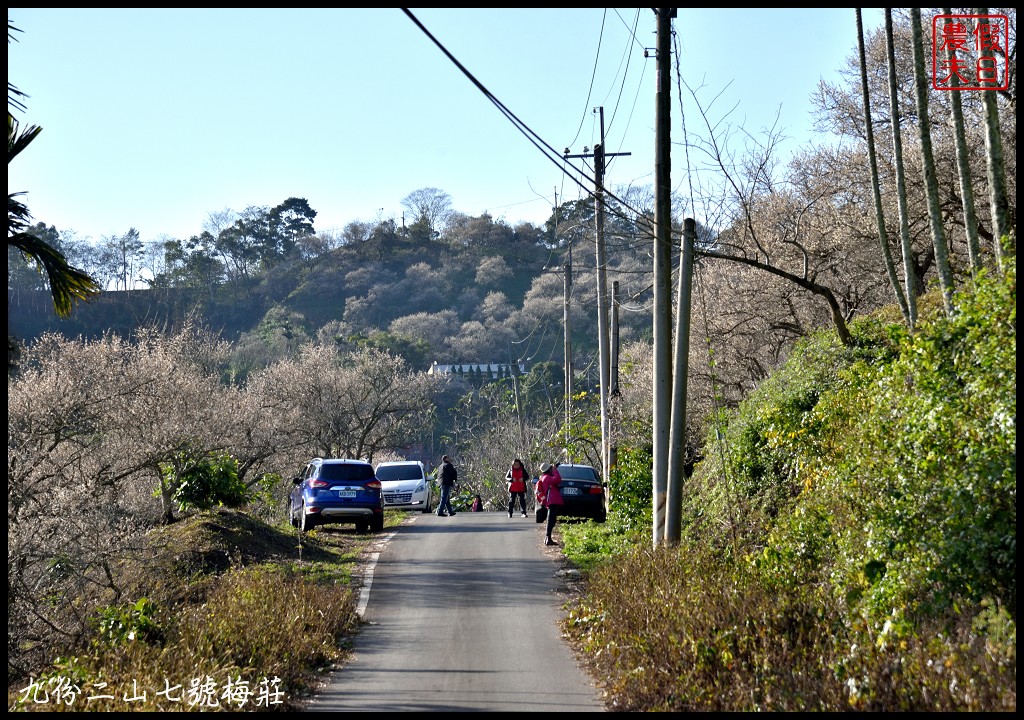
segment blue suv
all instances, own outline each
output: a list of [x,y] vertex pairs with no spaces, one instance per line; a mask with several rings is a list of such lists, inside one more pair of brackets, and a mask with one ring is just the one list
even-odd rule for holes
[[372,464],[359,460],[314,458],[308,463],[300,476],[293,478],[293,488],[290,495],[290,523],[305,532],[319,525],[347,523],[354,523],[357,531],[362,533],[368,530],[379,532],[384,528],[383,502],[380,482],[377,478]]

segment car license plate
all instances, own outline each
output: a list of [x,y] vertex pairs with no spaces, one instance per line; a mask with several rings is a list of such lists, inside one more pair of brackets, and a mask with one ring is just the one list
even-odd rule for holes
[[357,496],[357,491],[348,489],[341,489],[337,491],[340,498],[353,498]]
[[579,489],[574,487],[568,487],[561,490],[561,495],[577,495],[581,494]]

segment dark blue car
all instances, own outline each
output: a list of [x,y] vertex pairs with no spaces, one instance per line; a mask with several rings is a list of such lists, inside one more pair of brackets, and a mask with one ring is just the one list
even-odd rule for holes
[[594,466],[580,464],[560,463],[557,468],[562,479],[559,489],[564,502],[558,512],[559,519],[572,517],[592,519],[599,523],[605,523],[607,515],[605,500],[605,486]]
[[383,502],[380,483],[371,464],[360,460],[315,458],[308,463],[301,475],[293,479],[294,486],[290,495],[290,523],[305,532],[324,524],[354,523],[357,532],[382,531],[384,527]]

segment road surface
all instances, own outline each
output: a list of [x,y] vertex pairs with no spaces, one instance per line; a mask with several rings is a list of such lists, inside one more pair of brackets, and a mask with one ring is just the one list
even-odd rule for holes
[[354,658],[331,676],[328,685],[312,699],[305,710],[317,712],[338,711],[470,711],[604,711],[599,690],[575,659],[558,626],[563,610],[565,581],[556,575],[560,569],[557,554],[544,552],[544,529],[533,518],[509,517],[503,512],[459,513],[453,517],[419,515],[384,535],[376,558],[367,571],[360,603],[365,624],[354,639]]

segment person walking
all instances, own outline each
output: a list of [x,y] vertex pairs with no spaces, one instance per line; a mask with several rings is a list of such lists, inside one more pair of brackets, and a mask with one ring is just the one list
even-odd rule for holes
[[556,545],[552,538],[552,533],[558,513],[564,502],[559,489],[561,481],[561,477],[558,468],[558,463],[552,464],[544,462],[541,466],[541,474],[536,487],[537,499],[538,504],[546,508],[547,512],[546,538],[545,545]]
[[508,517],[512,518],[518,499],[522,512],[522,517],[527,518],[526,484],[530,477],[529,472],[519,458],[515,458],[506,476],[510,498],[508,509]]
[[458,478],[457,471],[454,466],[451,459],[447,454],[442,457],[442,463],[438,473],[438,477],[441,487],[441,496],[437,511],[437,516],[452,516],[456,514],[451,505],[451,495]]

